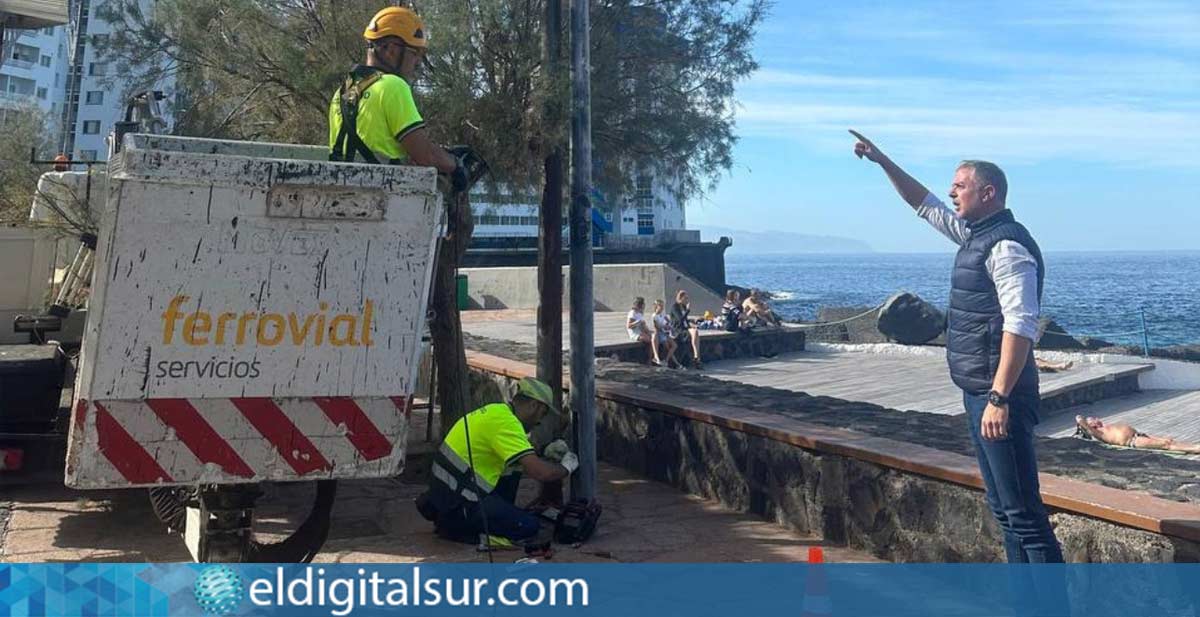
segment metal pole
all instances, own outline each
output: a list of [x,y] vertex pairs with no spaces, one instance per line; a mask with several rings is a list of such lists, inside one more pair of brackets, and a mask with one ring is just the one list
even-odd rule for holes
[[[554,393],[556,405],[561,409],[562,399],[562,240],[563,150],[558,126],[553,126],[548,130],[553,137],[544,165],[544,186],[540,213],[538,247],[538,278],[539,300],[537,319],[537,377],[549,385]],[[545,61],[548,79],[552,89],[547,107],[547,117],[552,123],[561,118],[562,101],[558,97],[559,80],[562,74],[561,46],[562,0],[547,0],[545,16]]]
[[1145,310],[1143,306],[1140,310],[1140,316],[1143,333],[1143,340],[1144,354],[1147,358],[1150,356],[1150,349],[1148,336],[1148,332],[1145,315]]
[[589,0],[571,0],[572,91],[571,139],[572,169],[570,217],[570,399],[573,412],[575,440],[580,466],[572,478],[572,495],[574,499],[594,500],[596,491],[596,422],[594,388],[594,353],[591,224],[592,152],[590,107]]

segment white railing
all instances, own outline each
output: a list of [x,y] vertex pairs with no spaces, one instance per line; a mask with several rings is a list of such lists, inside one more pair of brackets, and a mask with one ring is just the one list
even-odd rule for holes
[[36,103],[35,95],[32,93],[28,94],[24,94],[0,92],[0,101],[4,101],[21,104],[28,103]]
[[31,70],[37,65],[36,61],[30,61],[10,58],[4,63],[6,68],[17,68]]

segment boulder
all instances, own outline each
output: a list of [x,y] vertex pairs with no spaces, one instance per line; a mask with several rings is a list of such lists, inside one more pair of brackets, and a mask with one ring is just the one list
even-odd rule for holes
[[1152,355],[1160,357],[1191,362],[1200,362],[1200,344],[1188,344],[1184,345],[1178,345],[1152,350]]
[[946,315],[932,304],[909,292],[899,292],[888,299],[880,310],[877,321],[878,330],[891,340],[903,344],[918,345],[927,343],[937,338],[946,329]]
[[1052,319],[1043,316],[1039,321],[1039,339],[1037,345],[1038,349],[1063,350],[1078,350],[1088,348],[1084,343],[1068,334],[1064,328]]
[[[862,306],[858,307],[821,307],[817,314],[817,322],[828,323],[850,319],[850,322],[816,328],[811,331],[814,336],[813,340],[829,342],[866,343],[882,343],[888,340],[881,334],[875,324],[875,315],[869,312],[871,307]],[[863,313],[869,313],[856,319],[851,319]]]

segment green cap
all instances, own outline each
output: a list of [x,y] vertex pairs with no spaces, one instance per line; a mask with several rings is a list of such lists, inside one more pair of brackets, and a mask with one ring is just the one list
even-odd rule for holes
[[551,411],[559,414],[559,410],[555,407],[553,392],[549,385],[544,382],[534,378],[526,377],[518,381],[517,388],[517,394],[522,395],[532,400],[542,403]]

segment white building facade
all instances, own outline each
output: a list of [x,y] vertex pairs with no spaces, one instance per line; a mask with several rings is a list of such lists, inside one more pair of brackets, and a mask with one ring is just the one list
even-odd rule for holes
[[[605,201],[603,194],[593,194],[594,223],[593,236],[604,236],[596,244],[617,243],[640,238],[642,244],[653,244],[656,238],[678,238],[678,231],[686,229],[686,208],[673,194],[666,183],[658,181],[652,176],[643,174],[636,179],[633,192],[615,207]],[[533,197],[506,195],[497,197],[481,193],[473,195],[471,200],[474,216],[473,244],[480,246],[531,246],[538,235],[538,215],[540,207],[540,195]],[[564,204],[564,218],[563,239],[568,239],[566,204]]]
[[[106,139],[115,122],[124,118],[125,96],[130,85],[115,73],[113,66],[102,57],[102,49],[112,31],[112,25],[96,15],[104,0],[70,0],[69,5],[70,24],[36,30],[8,31],[15,39],[4,44],[5,60],[0,67],[0,114],[12,113],[35,105],[48,117],[56,148],[76,160],[106,160],[108,149]],[[175,93],[172,81],[152,85],[152,89],[161,90],[169,97]],[[143,10],[147,15],[153,11],[154,0],[141,0]]]
[[[115,123],[123,118],[131,84],[115,74],[115,67],[103,57],[102,50],[113,30],[112,25],[97,15],[97,11],[103,4],[103,0],[71,0],[70,5],[72,31],[67,42],[69,55],[62,110],[60,150],[72,153],[73,158],[81,160],[103,160],[107,158],[108,147],[106,140]],[[171,80],[152,85],[150,89],[161,90],[169,97],[174,95],[174,82]],[[154,0],[139,0],[144,15],[153,15]]]
[[65,65],[65,26],[58,26],[31,30],[8,30],[4,46],[5,59],[0,65],[0,114],[7,114],[36,108],[53,118],[60,112],[64,91]]

